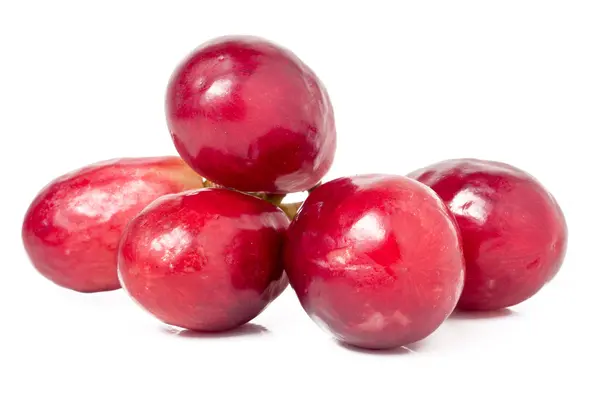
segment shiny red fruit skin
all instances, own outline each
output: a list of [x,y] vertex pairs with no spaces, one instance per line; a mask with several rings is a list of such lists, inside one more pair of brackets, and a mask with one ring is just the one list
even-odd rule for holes
[[22,238],[27,253],[36,269],[47,278],[59,285],[79,292],[94,292],[118,289],[120,285],[117,274],[117,250],[121,234],[129,220],[151,202],[162,195],[194,188],[202,187],[202,179],[178,157],[165,157],[117,159],[91,165],[57,178],[42,189],[31,204],[25,216],[22,228]]
[[333,111],[326,89],[312,71],[290,51],[257,37],[243,36],[218,37],[198,47],[175,70],[168,85],[166,100],[167,122],[175,145],[181,156],[201,175],[220,185],[250,192],[290,193],[308,190],[317,184],[329,169],[333,161],[336,144],[336,135]]
[[305,310],[316,323],[330,331],[340,340],[355,346],[374,349],[390,348],[405,345],[422,339],[430,334],[445,320],[455,307],[463,286],[464,264],[458,232],[454,221],[444,204],[428,187],[405,177],[386,175],[364,175],[348,178],[341,178],[321,185],[310,194],[289,228],[285,254],[285,266],[291,284]]
[[283,269],[281,255],[285,233],[290,221],[281,210],[267,202],[251,196],[226,189],[203,189],[196,191],[165,196],[152,203],[131,222],[123,236],[119,252],[119,272],[124,288],[142,307],[167,324],[198,331],[221,331],[238,327],[254,318],[286,288],[288,281]]
[[565,256],[567,244],[567,226],[561,209],[550,193],[530,175],[508,164],[472,159],[457,159],[440,162],[414,172],[408,175],[433,188],[447,204],[457,221],[462,236],[466,265],[465,287],[457,307],[466,310],[494,310],[512,306],[522,302],[537,293],[558,271]]

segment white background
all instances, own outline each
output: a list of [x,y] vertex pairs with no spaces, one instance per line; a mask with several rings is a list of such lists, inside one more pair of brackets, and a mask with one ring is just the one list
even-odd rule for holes
[[[216,400],[230,398],[364,398],[542,398],[547,394],[578,399],[600,399],[597,383],[600,231],[597,138],[600,132],[600,3],[596,1],[415,1],[411,2],[257,1],[23,1],[0,2],[0,139],[2,186],[0,313],[0,399],[119,399],[192,398]],[[291,49],[316,71],[328,88],[335,107],[339,142],[336,163],[328,178],[357,173],[377,172],[404,173],[445,158],[474,157],[506,161],[532,173],[554,194],[565,211],[570,231],[568,258],[556,279],[534,298],[504,314],[479,318],[451,317],[434,335],[408,350],[376,354],[345,349],[321,332],[304,314],[290,289],[247,329],[220,337],[177,334],[141,311],[121,291],[87,296],[56,287],[36,273],[26,258],[20,239],[20,225],[27,206],[39,189],[56,176],[92,162],[115,157],[176,154],[166,129],[163,107],[164,89],[173,67],[193,48],[216,35],[240,33],[262,35]]]

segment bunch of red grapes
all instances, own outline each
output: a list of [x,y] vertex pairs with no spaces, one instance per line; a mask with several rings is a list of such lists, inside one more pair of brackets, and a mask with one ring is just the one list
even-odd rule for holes
[[[336,145],[334,114],[326,89],[310,68],[286,49],[257,37],[220,37],[195,49],[173,72],[166,95],[166,115],[172,139],[181,157],[166,157],[114,160],[90,165],[54,180],[37,195],[26,214],[22,231],[24,245],[35,268],[58,285],[84,293],[124,288],[139,305],[166,323],[191,330],[214,332],[236,328],[258,316],[290,283],[304,309],[313,320],[343,342],[360,347],[378,349],[406,345],[431,335],[456,308],[467,311],[495,310],[513,306],[531,297],[556,275],[566,254],[567,232],[564,216],[552,195],[528,173],[503,163],[470,159],[447,160],[405,175],[373,174],[344,177],[321,183],[333,162]],[[287,193],[309,192],[301,207],[282,202]]]

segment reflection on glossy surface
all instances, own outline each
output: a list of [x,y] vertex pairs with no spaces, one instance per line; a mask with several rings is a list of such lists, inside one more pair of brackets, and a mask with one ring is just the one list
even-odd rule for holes
[[456,305],[463,284],[464,264],[457,231],[449,212],[443,203],[431,190],[415,181],[402,177],[387,175],[364,175],[351,178],[342,178],[324,184],[311,193],[289,229],[285,255],[285,266],[291,283],[306,311],[316,323],[347,343],[364,348],[390,348],[414,342],[427,336],[441,324]]
[[33,264],[44,276],[60,285],[77,291],[90,292],[116,289],[120,287],[117,275],[117,248],[121,234],[127,222],[153,200],[162,195],[203,186],[202,179],[178,157],[161,157],[157,158],[124,159],[107,161],[89,166],[58,178],[45,187],[33,201],[24,219],[22,234],[25,247]]
[[281,260],[283,239],[289,220],[281,210],[267,202],[245,194],[224,189],[203,189],[198,191],[166,196],[156,201],[133,220],[124,234],[119,254],[119,271],[124,288],[140,305],[166,323],[193,330],[206,331],[221,331],[237,327],[252,319],[283,291],[287,284]]
[[480,320],[504,318],[516,317],[519,316],[519,313],[513,310],[506,308],[501,309],[486,311],[466,311],[458,309],[453,312],[449,318],[453,320]]
[[251,192],[296,192],[306,190],[317,184],[331,166],[335,150],[336,140],[333,112],[326,90],[312,71],[290,52],[261,39],[250,37],[223,37],[204,44],[194,51],[175,71],[168,86],[166,101],[167,120],[173,140],[181,156],[203,176],[221,185]]
[[418,354],[421,347],[421,345],[417,343],[414,343],[409,346],[402,346],[389,349],[369,349],[358,347],[345,343],[341,341],[337,341],[338,345],[343,348],[350,351],[362,354],[373,355],[379,357],[384,356],[413,355]]
[[232,80],[228,79],[217,79],[210,85],[204,94],[204,101],[208,103],[220,97],[224,97],[230,95],[231,95],[231,90],[233,86]]
[[165,326],[162,331],[170,335],[176,335],[177,337],[189,339],[216,339],[231,338],[251,336],[259,336],[272,333],[268,329],[261,325],[252,323],[248,323],[241,326],[226,331],[214,332],[203,332],[177,328],[175,327]]
[[379,215],[373,212],[364,215],[351,227],[348,234],[351,239],[359,243],[372,242],[378,243],[385,239],[386,234],[384,225]]
[[486,199],[478,194],[477,191],[466,189],[456,194],[452,200],[448,204],[449,209],[457,216],[460,216],[471,219],[476,224],[481,225],[485,224],[488,215],[490,211]]
[[511,306],[526,300],[542,288],[558,271],[565,256],[567,241],[567,228],[562,211],[554,199],[539,182],[525,172],[503,163],[470,159],[444,161],[414,172],[410,176],[433,188],[448,205],[455,216],[461,231],[467,267],[465,287],[458,307],[469,310],[493,310]]
[[176,257],[190,245],[192,241],[192,236],[185,230],[178,226],[169,231],[160,235],[151,241],[150,245],[150,249],[159,252],[163,253],[162,259],[166,260],[173,257]]

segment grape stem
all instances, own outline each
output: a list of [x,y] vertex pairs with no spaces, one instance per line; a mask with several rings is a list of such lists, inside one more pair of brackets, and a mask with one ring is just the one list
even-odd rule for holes
[[[289,203],[282,203],[286,195],[284,194],[276,194],[257,192],[242,192],[269,202],[278,207],[287,215],[290,220],[294,218],[297,213],[303,202]],[[231,190],[235,190],[215,183],[209,180],[205,179],[204,182],[204,188],[225,188]],[[311,188],[309,192],[313,190],[315,188]]]
[[295,217],[303,203],[304,202],[297,202],[295,203],[287,203],[279,204],[278,206],[288,217],[291,221]]

